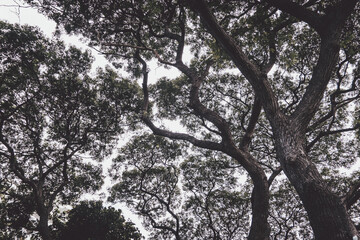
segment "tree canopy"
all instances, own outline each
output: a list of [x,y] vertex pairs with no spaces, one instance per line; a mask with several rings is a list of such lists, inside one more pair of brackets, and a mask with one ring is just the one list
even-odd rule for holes
[[83,201],[70,210],[67,216],[67,220],[65,224],[57,226],[59,228],[56,239],[62,240],[64,239],[73,240],[140,240],[141,235],[135,227],[133,223],[125,221],[120,210],[116,210],[111,207],[104,207],[101,201]]
[[[136,109],[136,101],[133,97],[138,91],[137,87],[126,80],[118,81],[116,74],[110,70],[99,70],[96,77],[92,78],[89,74],[92,58],[88,52],[82,52],[74,47],[65,48],[64,44],[58,41],[51,41],[44,38],[39,30],[26,26],[21,26],[0,22],[1,85],[0,90],[0,175],[2,231],[5,235],[14,232],[21,235],[24,227],[31,232],[35,230],[45,239],[51,239],[51,233],[48,222],[53,209],[60,204],[70,204],[83,193],[98,190],[103,182],[102,165],[82,161],[82,156],[86,155],[92,156],[92,160],[101,159],[111,150],[111,144],[115,143],[116,137],[123,129],[125,112]],[[36,220],[30,220],[34,212],[40,217]]]
[[[259,0],[244,1],[222,0],[159,0],[141,1],[26,0],[57,23],[60,31],[83,35],[89,45],[105,55],[115,67],[129,73],[129,85],[122,86],[123,91],[141,81],[142,93],[133,93],[142,100],[141,113],[133,115],[131,119],[141,119],[149,133],[140,132],[120,152],[111,173],[114,179],[120,181],[112,189],[111,201],[125,201],[143,217],[145,225],[152,229],[153,239],[281,239],[352,239],[359,236],[359,209],[360,187],[359,172],[354,167],[359,158],[360,98],[360,3],[356,0],[319,1],[315,0]],[[149,82],[150,61],[156,61],[160,66],[177,69],[182,74],[178,77],[169,76]],[[115,100],[122,96],[109,92],[108,98]],[[104,118],[110,121],[115,118]]]

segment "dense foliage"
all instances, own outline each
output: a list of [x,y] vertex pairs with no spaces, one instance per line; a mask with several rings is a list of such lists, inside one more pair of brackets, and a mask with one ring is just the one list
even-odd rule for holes
[[120,210],[116,210],[111,207],[104,207],[101,201],[93,201],[87,202],[83,201],[70,210],[67,215],[67,220],[65,224],[59,224],[56,239],[63,240],[115,240],[140,240],[141,236],[137,229],[134,227],[133,223],[125,221]]
[[[122,133],[125,113],[137,109],[137,102],[134,97],[138,91],[137,87],[126,80],[119,81],[117,75],[110,70],[99,70],[95,78],[89,76],[92,59],[88,52],[83,52],[73,47],[66,48],[61,42],[46,40],[38,30],[27,26],[21,27],[0,21],[0,56],[1,62],[0,81],[0,152],[1,226],[1,232],[6,236],[28,234],[37,230],[44,239],[51,239],[51,233],[48,223],[54,208],[60,204],[70,204],[83,193],[98,190],[103,183],[102,166],[94,160],[101,160],[112,148],[118,134]],[[82,156],[90,156],[92,161],[83,161]],[[37,212],[38,218],[31,218]]]
[[[153,239],[309,239],[351,239],[359,234],[360,182],[358,176],[359,142],[360,76],[360,3],[356,0],[319,1],[315,0],[264,0],[258,1],[208,0],[153,0],[149,1],[26,0],[40,11],[56,21],[60,31],[82,35],[92,47],[103,53],[115,67],[129,73],[129,84],[120,86],[124,91],[137,82],[142,81],[142,94],[132,93],[143,99],[140,114],[132,116],[132,120],[140,119],[151,133],[141,131],[120,151],[111,171],[112,177],[118,182],[111,190],[111,201],[124,201],[141,216]],[[151,61],[157,61],[160,67],[173,68],[181,72],[180,77],[169,76],[159,79],[150,79]],[[113,101],[122,96],[110,92],[107,96]]]

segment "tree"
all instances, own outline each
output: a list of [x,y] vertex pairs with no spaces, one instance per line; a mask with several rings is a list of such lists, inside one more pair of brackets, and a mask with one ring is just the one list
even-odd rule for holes
[[[113,178],[118,180],[121,175],[121,181],[113,187],[111,201],[126,201],[144,220],[144,224],[151,233],[150,239],[242,239],[246,237],[249,223],[249,208],[250,198],[248,191],[240,192],[239,181],[233,174],[239,171],[237,166],[231,166],[231,160],[225,156],[211,152],[206,152],[186,157],[182,152],[186,146],[154,135],[145,134],[136,137],[121,149],[121,154],[115,159],[112,174]],[[127,169],[123,171],[119,170],[125,165]],[[180,182],[184,187],[179,187]],[[139,147],[143,151],[138,151]],[[180,181],[180,176],[184,177]]]
[[[319,1],[283,0],[241,1],[224,0],[214,1],[199,0],[127,1],[94,1],[28,0],[69,32],[82,34],[89,39],[89,44],[105,53],[116,66],[125,60],[126,70],[132,74],[134,79],[142,78],[144,99],[142,120],[154,134],[176,140],[183,140],[199,148],[220,152],[231,158],[245,170],[252,182],[251,198],[252,218],[248,239],[268,239],[274,224],[269,220],[270,202],[275,177],[283,172],[296,192],[305,210],[316,239],[349,239],[359,235],[352,218],[358,202],[359,182],[353,178],[353,184],[348,183],[341,189],[332,187],[331,181],[337,182],[336,169],[342,165],[349,168],[356,159],[358,140],[352,136],[347,140],[344,136],[359,129],[358,113],[351,109],[359,107],[359,18],[359,3],[355,0]],[[178,69],[184,75],[175,79],[162,79],[162,85],[148,86],[149,74],[148,61],[156,59],[160,65]],[[159,125],[159,120],[180,120],[186,131],[181,133]],[[158,107],[158,111],[153,113],[149,107],[150,103]],[[191,57],[183,55],[187,49],[191,49]],[[352,119],[347,123],[346,116]],[[278,193],[287,194],[287,190]]]
[[90,239],[95,240],[137,240],[141,239],[141,235],[136,228],[133,223],[125,221],[120,210],[116,210],[111,207],[104,207],[101,201],[82,201],[68,212],[67,220],[65,224],[59,226],[59,230],[57,239],[66,239],[73,240],[71,239],[86,240]]
[[[0,58],[2,63],[0,73],[1,84],[0,91],[0,194],[2,207],[1,214],[1,226],[3,234],[21,234],[24,228],[31,232],[35,231],[39,233],[43,239],[53,239],[49,222],[53,209],[60,204],[69,204],[83,193],[98,190],[103,182],[102,165],[82,160],[84,154],[91,156],[93,160],[100,159],[111,150],[111,145],[115,143],[116,137],[123,129],[124,118],[127,111],[133,111],[137,106],[134,97],[139,90],[128,81],[118,81],[115,73],[110,70],[99,70],[95,79],[88,76],[92,59],[88,52],[83,52],[73,47],[65,48],[62,42],[46,40],[38,29],[26,26],[13,25],[0,21]],[[36,220],[30,220],[34,212],[40,217]]]

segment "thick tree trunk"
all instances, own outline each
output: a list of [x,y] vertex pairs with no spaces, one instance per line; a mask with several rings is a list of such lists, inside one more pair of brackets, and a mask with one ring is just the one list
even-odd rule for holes
[[42,188],[43,188],[43,184],[44,183],[40,182],[36,190],[36,195],[35,199],[36,203],[36,211],[39,216],[39,222],[37,227],[40,235],[41,236],[43,240],[52,240],[51,233],[51,231],[48,225],[49,214],[50,212],[49,208],[45,205]]
[[51,236],[51,232],[48,224],[49,216],[48,209],[44,206],[40,206],[42,207],[38,207],[37,213],[38,213],[40,218],[38,226],[39,233],[42,239],[45,240],[52,240]]
[[346,209],[339,196],[332,192],[322,178],[315,165],[309,159],[305,151],[305,136],[300,136],[289,127],[282,127],[276,134],[276,140],[277,153],[284,172],[298,193],[307,212],[316,240],[332,240],[353,239],[358,233]]
[[43,211],[39,211],[40,220],[38,226],[39,233],[41,236],[43,240],[52,240],[51,233],[50,229],[48,225],[48,217],[47,210],[45,209],[41,210]]
[[252,205],[252,221],[250,230],[248,238],[250,240],[268,240],[270,233],[270,226],[268,222],[269,210],[269,189],[267,181],[265,174],[262,174],[265,176],[260,175],[258,179],[253,180],[254,185],[252,193],[251,201]]
[[[249,174],[254,186],[253,189],[251,198],[252,214],[252,220],[249,233],[248,240],[268,240],[270,235],[270,226],[268,222],[269,210],[269,198],[270,200],[269,186],[266,175],[262,168],[252,156],[246,151],[241,154],[239,154],[239,150],[233,146],[228,148],[224,152],[231,156],[237,160],[240,155],[248,160],[244,163],[248,163],[243,166]],[[243,163],[243,161],[238,161]]]

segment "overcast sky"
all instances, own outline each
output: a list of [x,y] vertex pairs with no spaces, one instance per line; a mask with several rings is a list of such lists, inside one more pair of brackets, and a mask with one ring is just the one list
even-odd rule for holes
[[[7,0],[0,0],[0,19],[5,20],[11,23],[26,24],[39,27],[47,37],[52,38],[55,30],[56,26],[55,22],[42,15],[38,13],[36,9],[29,7],[21,1]],[[88,47],[84,43],[80,41],[80,38],[76,36],[62,35],[61,38],[66,44],[76,45],[79,48],[83,50],[89,49],[95,57],[95,61],[93,67],[94,71],[98,67],[103,67],[108,63],[104,57],[96,52],[95,50]]]

